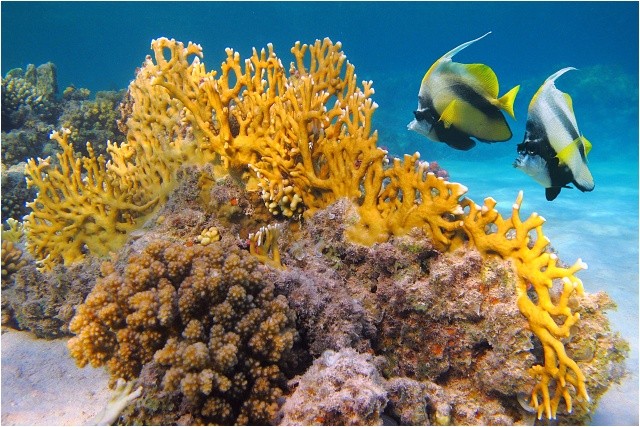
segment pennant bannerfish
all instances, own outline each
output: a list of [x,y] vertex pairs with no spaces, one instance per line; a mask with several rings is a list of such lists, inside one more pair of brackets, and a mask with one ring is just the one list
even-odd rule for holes
[[490,34],[490,32],[476,39],[466,42],[445,54],[432,65],[426,73],[422,81],[418,97],[418,109],[414,111],[415,119],[408,125],[408,129],[421,133],[431,140],[442,142],[458,150],[470,150],[476,143],[471,137],[483,142],[494,142],[510,140],[512,133],[501,110],[505,111],[514,118],[513,104],[520,86],[515,87],[498,99],[499,87],[497,77],[491,68],[483,64],[464,64],[453,62],[452,57],[466,47]]
[[594,187],[594,180],[587,166],[587,155],[591,148],[591,143],[579,132],[573,108],[573,103],[570,96],[556,88],[554,81],[566,72],[576,68],[566,67],[548,77],[532,98],[529,106],[524,139],[517,147],[518,155],[513,166],[522,170],[545,188],[546,199],[550,201],[555,199],[563,188],[572,188],[567,185],[572,182],[580,191],[592,191]]

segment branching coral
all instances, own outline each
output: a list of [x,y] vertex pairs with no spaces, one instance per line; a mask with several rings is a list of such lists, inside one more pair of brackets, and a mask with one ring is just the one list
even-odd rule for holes
[[79,365],[108,366],[113,380],[119,378],[132,379],[138,375],[142,366],[153,359],[166,369],[162,384],[166,391],[179,390],[186,399],[199,407],[203,422],[234,423],[266,423],[271,421],[277,409],[277,400],[281,393],[279,385],[282,380],[278,364],[285,353],[291,349],[295,336],[292,326],[293,319],[285,298],[273,296],[273,286],[263,284],[255,258],[235,248],[226,248],[220,242],[189,247],[157,241],[150,244],[142,254],[131,258],[123,275],[118,274],[111,264],[104,264],[103,271],[105,277],[99,280],[71,323],[70,330],[78,335],[69,341],[70,352]]
[[[512,209],[512,216],[505,220],[495,208],[496,202],[490,198],[485,199],[485,204],[481,208],[466,198],[461,204],[470,211],[463,218],[463,228],[476,248],[484,255],[496,255],[514,262],[518,277],[517,281],[518,307],[529,322],[529,326],[541,342],[544,350],[544,366],[534,365],[529,372],[539,381],[532,393],[532,403],[541,419],[543,413],[549,418],[555,418],[561,398],[565,400],[567,409],[571,413],[572,401],[570,391],[573,387],[577,396],[588,401],[589,397],[585,385],[585,377],[575,361],[567,355],[562,339],[569,337],[571,328],[580,318],[579,313],[573,313],[568,303],[573,294],[583,295],[582,281],[574,274],[588,266],[580,260],[568,268],[558,266],[557,256],[547,251],[549,240],[542,232],[544,218],[534,213],[524,221],[519,217],[523,194],[520,192]],[[559,298],[553,298],[551,292],[554,279],[562,282],[562,290]],[[555,392],[551,398],[549,390],[555,383]],[[529,234],[534,231],[537,238],[533,242]],[[535,293],[533,300],[528,292],[531,287]]]
[[[363,89],[357,87],[354,66],[347,62],[340,43],[333,44],[328,38],[311,46],[296,43],[292,50],[296,60],[292,65],[287,79],[283,65],[269,44],[268,51],[253,51],[251,58],[242,63],[239,54],[229,48],[218,79],[216,71],[207,73],[198,58],[202,56],[201,47],[191,43],[185,48],[182,43],[162,38],[152,42],[157,63],[158,77],[154,82],[166,89],[169,94],[183,104],[189,112],[184,116],[190,123],[200,151],[217,154],[231,170],[250,168],[254,173],[266,204],[272,212],[291,216],[302,211],[303,206],[310,211],[327,206],[341,197],[361,197],[360,184],[368,169],[379,164],[386,152],[376,147],[377,134],[371,131],[371,117],[377,105],[369,98],[373,93],[371,81],[363,83]],[[187,56],[198,55],[190,65],[187,61]],[[170,58],[165,58],[163,48],[171,52]]]
[[[95,156],[91,144],[87,143],[89,157],[75,158],[72,145],[68,141],[69,131],[65,129],[62,133],[54,132],[51,138],[57,140],[64,151],[57,156],[58,166],[51,165],[51,158],[34,160],[30,159],[26,168],[28,187],[36,186],[39,190],[36,199],[28,204],[32,211],[25,219],[25,229],[27,237],[27,248],[41,263],[42,267],[49,268],[63,259],[66,264],[82,259],[87,250],[99,255],[104,255],[110,251],[118,249],[127,237],[127,233],[136,227],[136,219],[149,213],[158,202],[157,196],[138,204],[131,200],[131,195],[127,188],[120,187],[106,172],[108,165],[103,156]],[[143,175],[145,171],[141,171],[137,176]]]
[[360,218],[348,232],[349,239],[368,245],[378,242],[383,242],[393,235],[403,235],[415,227],[422,228],[440,250],[444,250],[450,246],[451,240],[460,227],[458,216],[463,212],[458,200],[468,190],[463,185],[448,182],[429,171],[429,165],[419,161],[419,152],[411,156],[405,155],[403,162],[395,158],[390,168],[373,168],[365,178],[364,187],[364,198],[358,210]]

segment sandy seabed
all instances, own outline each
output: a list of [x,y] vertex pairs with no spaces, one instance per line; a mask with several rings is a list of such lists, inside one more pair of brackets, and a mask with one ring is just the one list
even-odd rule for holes
[[50,340],[38,340],[30,333],[4,329],[0,338],[1,352],[1,425],[77,425],[90,424],[98,412],[104,408],[112,393],[108,388],[108,375],[104,369],[95,369],[90,367],[78,368],[68,352],[65,339]]

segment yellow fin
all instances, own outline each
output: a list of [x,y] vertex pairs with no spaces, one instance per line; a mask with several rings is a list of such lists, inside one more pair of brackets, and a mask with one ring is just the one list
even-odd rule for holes
[[561,164],[568,164],[569,160],[574,154],[578,149],[579,145],[582,144],[584,148],[585,156],[591,151],[592,145],[584,136],[580,136],[555,155],[560,161]]
[[[467,74],[474,79],[484,91],[488,94],[490,98],[495,98],[498,96],[499,86],[497,77],[495,73],[489,66],[482,64],[462,64]],[[471,84],[472,86],[476,85]]]
[[586,137],[582,136],[581,137],[584,146],[585,152],[585,156],[591,151],[592,145],[591,143]]
[[520,89],[520,85],[517,85],[498,99],[499,104],[502,109],[508,113],[511,117],[515,119],[514,110],[513,106],[516,96]]
[[563,95],[569,107],[570,111],[574,114],[575,114],[573,108],[573,104],[571,96],[568,94],[563,92]]

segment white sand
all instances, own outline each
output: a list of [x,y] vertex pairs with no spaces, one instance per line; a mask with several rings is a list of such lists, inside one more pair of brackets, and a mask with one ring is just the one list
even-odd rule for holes
[[10,330],[1,334],[1,425],[82,425],[92,420],[96,413],[104,408],[112,393],[108,388],[108,376],[104,370],[87,367],[81,369],[76,366],[66,347],[66,339],[50,340],[39,340],[29,333]]

